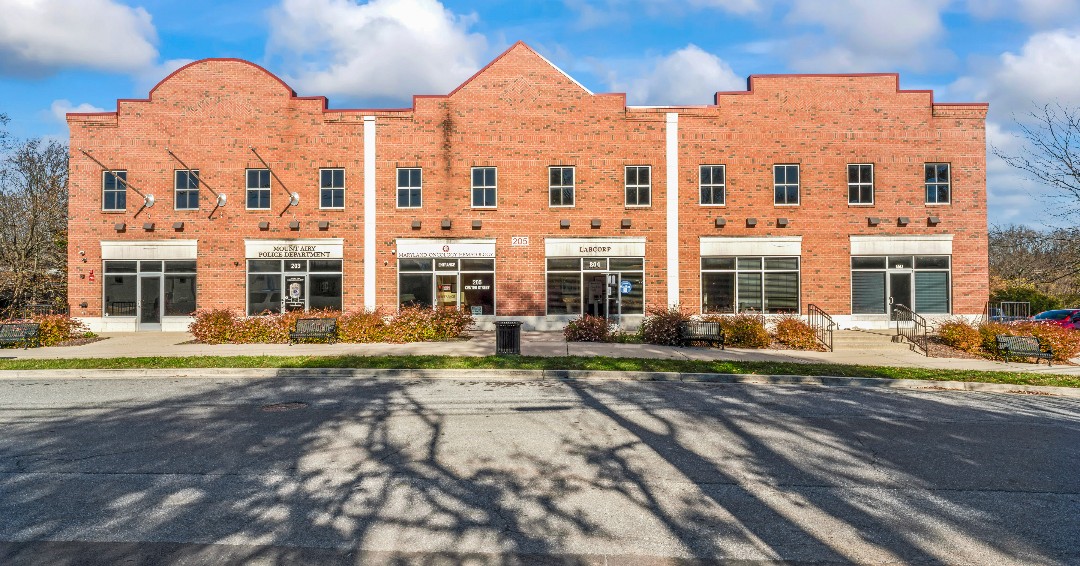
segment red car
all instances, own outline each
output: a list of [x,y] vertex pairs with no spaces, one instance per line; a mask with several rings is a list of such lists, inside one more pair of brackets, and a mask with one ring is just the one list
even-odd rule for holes
[[1041,322],[1053,324],[1067,328],[1080,330],[1080,309],[1056,309],[1039,313],[1030,319],[1036,322]]

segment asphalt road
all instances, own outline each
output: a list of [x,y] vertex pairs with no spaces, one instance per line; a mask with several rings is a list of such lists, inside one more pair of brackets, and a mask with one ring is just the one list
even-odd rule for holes
[[1029,395],[857,388],[684,383],[350,379],[0,379],[0,564],[234,563],[633,564],[712,562],[822,564],[1079,564],[1080,555],[1080,399]]

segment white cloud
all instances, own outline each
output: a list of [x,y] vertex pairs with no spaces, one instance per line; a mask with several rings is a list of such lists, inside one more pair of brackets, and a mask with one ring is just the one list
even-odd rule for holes
[[949,5],[949,0],[892,0],[888,2],[874,2],[863,0],[796,0],[786,18],[788,25],[821,27],[825,33],[807,36],[792,42],[791,58],[793,67],[803,71],[827,72],[877,71],[902,67],[920,70],[932,63],[940,66],[943,55],[947,62],[950,56],[934,45],[945,35],[940,13]]
[[479,59],[486,49],[486,41],[482,35],[467,32],[474,17],[456,15],[436,0],[375,0],[360,4],[350,0],[283,0],[270,14],[269,55],[281,58],[287,80],[306,94],[345,96],[351,98],[406,100],[413,94],[444,94],[456,87],[479,68]]
[[[712,103],[715,91],[744,90],[746,86],[745,78],[737,76],[724,60],[692,44],[659,60],[650,74],[630,80],[627,90],[628,100],[631,104],[662,105],[675,105],[686,104],[699,105]],[[621,91],[624,87],[616,82],[612,86]]]
[[1031,109],[1033,103],[1040,106],[1052,101],[1067,104],[1080,104],[1080,91],[1077,87],[1076,77],[1080,75],[1080,30],[1055,30],[1033,34],[1017,54],[1007,52],[1000,56],[1000,66],[989,78],[985,94],[993,105],[1006,112],[1026,112]]
[[81,67],[112,71],[133,71],[152,63],[157,56],[156,33],[149,14],[142,8],[132,8],[110,0],[0,0],[0,74],[36,76],[48,74],[61,68]]
[[50,110],[54,118],[60,122],[66,124],[66,114],[71,112],[78,113],[85,113],[104,112],[105,110],[87,103],[82,103],[76,106],[70,101],[66,99],[59,99],[53,101],[50,107]]
[[967,0],[967,6],[968,12],[975,17],[984,19],[1003,18],[1014,20],[1020,20],[1032,25],[1044,25],[1059,22],[1063,19],[1074,17],[1080,13],[1080,5],[1074,0]]

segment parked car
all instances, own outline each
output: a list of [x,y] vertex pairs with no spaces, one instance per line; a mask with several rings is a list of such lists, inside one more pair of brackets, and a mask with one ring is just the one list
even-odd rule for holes
[[1066,328],[1070,328],[1080,330],[1080,308],[1072,308],[1068,309],[1058,309],[1041,312],[1031,317],[1032,321],[1058,325]]

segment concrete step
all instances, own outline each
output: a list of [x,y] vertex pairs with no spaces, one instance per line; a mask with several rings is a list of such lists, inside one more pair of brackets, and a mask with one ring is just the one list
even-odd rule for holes
[[833,350],[889,350],[906,349],[910,347],[901,339],[896,338],[894,332],[886,331],[873,331],[842,330],[833,332]]

